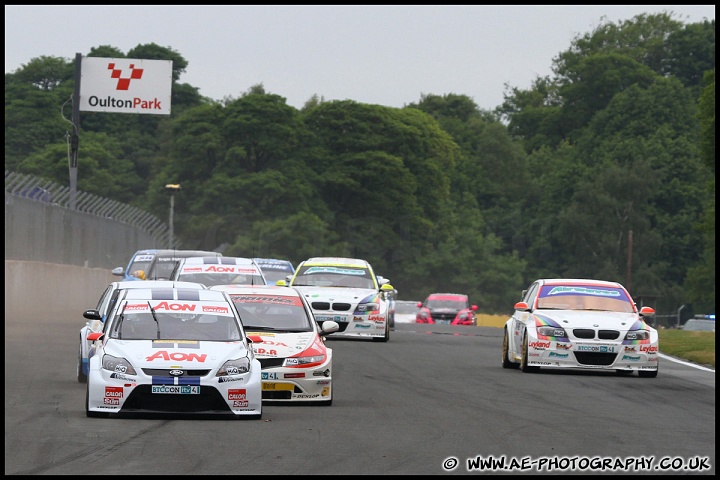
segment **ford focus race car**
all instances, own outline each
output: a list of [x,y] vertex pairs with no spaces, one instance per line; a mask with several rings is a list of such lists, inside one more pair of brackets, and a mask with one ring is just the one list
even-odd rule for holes
[[91,309],[84,311],[83,316],[87,321],[80,331],[77,367],[77,381],[84,384],[87,380],[89,358],[95,352],[92,348],[93,343],[87,339],[90,333],[102,331],[103,324],[109,311],[113,308],[121,290],[129,288],[149,288],[153,287],[176,288],[184,288],[205,289],[204,285],[196,283],[184,282],[162,281],[158,280],[145,282],[133,281],[111,282],[102,294],[95,309]]
[[262,398],[264,403],[290,403],[331,406],[333,397],[332,372],[332,350],[325,345],[324,336],[339,330],[338,323],[329,321],[324,322],[321,329],[314,320],[310,308],[299,293],[290,287],[272,286],[223,285],[210,288],[227,292],[236,306],[247,334],[253,338],[260,337],[263,343],[253,344],[254,351],[262,366]]
[[[389,341],[390,325],[388,314],[388,301],[384,294],[395,289],[388,283],[380,284],[369,263],[361,259],[334,257],[314,257],[300,263],[289,285],[299,291],[306,299],[310,305],[316,321],[321,324],[326,321],[333,321],[339,324],[339,331],[333,337],[364,338],[385,342]],[[278,284],[285,283],[279,280]]]
[[171,276],[175,280],[201,283],[208,287],[216,285],[234,284],[263,285],[267,283],[263,273],[253,259],[241,257],[190,257],[181,260],[178,266]]
[[131,414],[164,414],[254,419],[260,419],[262,415],[261,364],[255,357],[235,307],[225,292],[193,289],[166,288],[124,289],[101,331],[90,334],[89,339],[94,342],[95,354],[90,357],[86,396],[86,415],[92,417]]
[[621,373],[638,372],[639,377],[656,377],[659,370],[659,343],[657,331],[645,322],[645,318],[655,313],[651,307],[642,307],[639,311],[626,289],[620,283],[595,280],[569,279],[541,279],[535,281],[525,293],[522,300],[515,304],[515,312],[505,325],[502,349],[502,367],[507,368],[519,368],[524,372],[532,372],[542,368],[574,368],[612,370]]

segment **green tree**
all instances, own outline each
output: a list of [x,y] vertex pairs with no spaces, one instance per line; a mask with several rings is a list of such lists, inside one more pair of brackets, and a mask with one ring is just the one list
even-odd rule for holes
[[706,190],[708,195],[702,220],[695,228],[702,237],[703,247],[701,256],[696,263],[689,268],[685,280],[685,289],[687,296],[693,304],[694,310],[700,313],[715,312],[715,200],[715,69],[706,73],[704,80],[705,86],[700,97],[698,114],[701,131],[700,149],[703,163],[711,173],[707,178]]

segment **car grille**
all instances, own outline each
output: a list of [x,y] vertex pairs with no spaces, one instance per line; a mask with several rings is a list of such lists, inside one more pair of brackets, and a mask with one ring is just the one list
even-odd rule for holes
[[258,358],[262,368],[263,369],[278,367],[282,366],[284,362],[285,358]]
[[574,354],[578,363],[584,365],[605,366],[612,365],[617,357],[617,353],[584,352],[579,352],[575,351]]
[[[596,331],[593,329],[585,329],[577,328],[573,330],[573,334],[576,338],[581,339],[596,339]],[[597,339],[606,340],[614,340],[620,337],[620,332],[616,330],[598,330],[597,333]]]
[[228,413],[230,409],[218,390],[212,387],[203,385],[200,389],[201,393],[196,395],[151,394],[151,385],[138,385],[132,392],[122,407],[122,411],[145,411],[175,413]]
[[338,311],[349,311],[351,308],[351,304],[344,302],[336,302],[331,305],[330,302],[312,302],[311,305],[314,310],[327,311],[331,310]]
[[[175,376],[170,374],[171,369],[156,369],[142,368],[144,374],[150,376],[175,377]],[[210,369],[204,369],[200,370],[183,370],[183,374],[176,377],[202,377],[206,376],[210,373]],[[179,370],[177,369],[172,369],[173,370]]]
[[454,320],[457,314],[458,313],[432,313],[431,311],[431,316],[433,320],[438,321],[438,320],[443,321],[450,321]]
[[[290,400],[292,397],[292,392],[288,390],[280,390],[278,391],[262,391],[262,400]],[[294,387],[295,393],[304,393],[296,386]]]

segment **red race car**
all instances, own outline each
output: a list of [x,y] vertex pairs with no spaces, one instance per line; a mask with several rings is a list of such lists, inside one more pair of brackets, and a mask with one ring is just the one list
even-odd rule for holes
[[416,323],[441,324],[464,325],[477,326],[475,311],[478,309],[477,305],[471,305],[467,295],[450,293],[433,293],[428,296],[424,302],[419,302],[418,305],[419,310],[416,316]]

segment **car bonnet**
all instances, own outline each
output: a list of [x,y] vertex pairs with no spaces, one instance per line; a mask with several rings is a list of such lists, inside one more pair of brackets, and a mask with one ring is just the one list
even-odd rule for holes
[[131,340],[109,339],[105,347],[105,353],[127,359],[137,369],[163,369],[167,368],[212,369],[217,368],[229,359],[238,358],[246,354],[246,347],[242,341],[223,342],[211,341],[179,340]]
[[256,335],[262,337],[263,343],[253,344],[253,348],[258,358],[284,358],[302,355],[308,348],[312,348],[318,351],[318,353],[325,351],[325,347],[318,335],[314,332],[283,333],[263,331],[253,331],[250,328],[245,335]]
[[376,296],[380,299],[381,298],[378,291],[374,289],[338,287],[329,287],[299,286],[293,288],[302,293],[309,302],[320,301],[343,302],[349,303],[354,305],[370,297]]
[[566,328],[579,328],[610,329],[622,331],[626,331],[635,328],[639,328],[635,324],[642,321],[637,313],[627,313],[603,311],[559,310],[545,310],[539,309],[532,313],[536,326],[548,325]]

